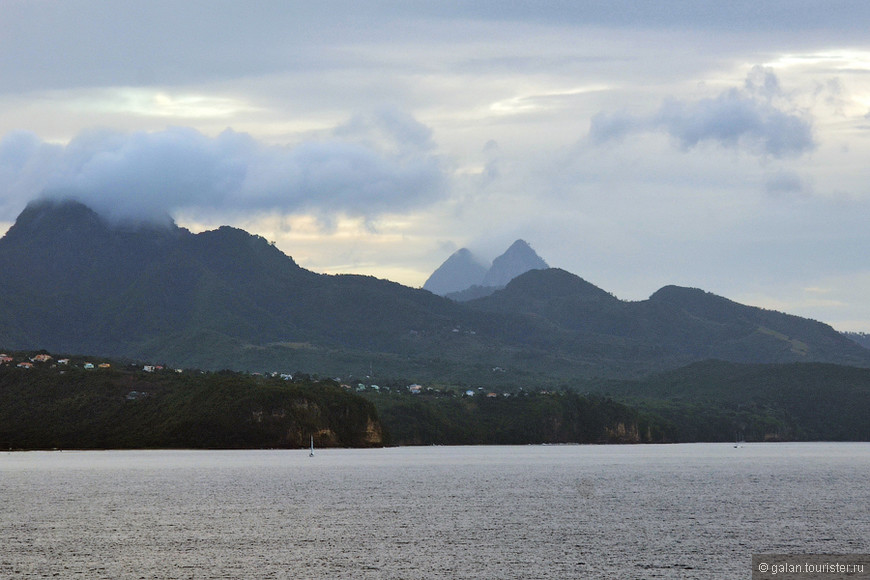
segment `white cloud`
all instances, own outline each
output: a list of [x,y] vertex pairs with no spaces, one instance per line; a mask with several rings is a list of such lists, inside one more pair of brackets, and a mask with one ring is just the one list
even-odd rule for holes
[[706,142],[712,142],[726,148],[743,149],[758,155],[767,155],[777,158],[799,156],[816,148],[811,123],[804,115],[778,108],[772,98],[781,94],[777,77],[769,71],[760,71],[756,66],[747,80],[744,89],[731,88],[714,97],[691,101],[672,98],[666,100],[655,113],[647,115],[633,115],[625,113],[600,113],[591,118],[589,138],[592,143],[601,144],[637,133],[661,131],[672,137],[681,149],[688,150]]
[[767,177],[765,184],[765,190],[768,195],[775,198],[804,197],[810,192],[810,188],[806,183],[796,172],[788,171],[781,171]]
[[[160,216],[168,210],[184,225],[235,225],[274,239],[283,250],[314,270],[364,272],[418,285],[457,247],[472,244],[494,257],[518,236],[526,239],[552,264],[569,269],[624,298],[644,298],[666,283],[685,283],[736,298],[746,285],[768,298],[810,285],[809,270],[829,278],[833,288],[864,268],[869,174],[866,112],[870,109],[870,55],[866,32],[870,4],[850,0],[831,6],[809,0],[641,3],[631,0],[564,2],[295,2],[264,0],[251,5],[228,1],[71,0],[46,11],[44,3],[13,0],[3,5],[0,33],[0,223],[14,219],[25,203],[47,188],[75,193],[107,214]],[[841,289],[842,317],[862,299]]]
[[399,111],[387,111],[369,118],[359,117],[354,121],[356,141],[339,138],[348,132],[346,126],[333,138],[304,142],[293,147],[264,145],[251,136],[227,130],[213,139],[191,128],[172,128],[156,132],[91,131],[80,134],[66,145],[49,144],[30,132],[13,133],[0,140],[0,206],[9,211],[41,195],[78,198],[111,218],[158,218],[179,210],[242,214],[273,211],[286,212],[342,213],[369,218],[388,211],[407,209],[431,203],[443,193],[445,180],[438,158],[430,152],[432,139],[426,127]]

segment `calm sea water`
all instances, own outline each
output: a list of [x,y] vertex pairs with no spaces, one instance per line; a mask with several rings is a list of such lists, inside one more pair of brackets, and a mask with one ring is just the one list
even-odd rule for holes
[[0,453],[0,578],[229,578],[398,578],[532,578],[749,578],[752,552],[870,553],[870,443],[812,443],[808,444],[748,444],[738,450],[729,444],[606,446],[437,447],[360,450],[321,450],[311,459],[305,451],[109,451]]

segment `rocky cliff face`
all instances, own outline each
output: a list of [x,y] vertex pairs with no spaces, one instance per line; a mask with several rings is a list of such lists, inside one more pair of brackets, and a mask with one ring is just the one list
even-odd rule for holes
[[380,422],[372,420],[371,416],[368,420],[364,440],[365,444],[372,446],[380,446],[384,444],[384,439],[383,430]]

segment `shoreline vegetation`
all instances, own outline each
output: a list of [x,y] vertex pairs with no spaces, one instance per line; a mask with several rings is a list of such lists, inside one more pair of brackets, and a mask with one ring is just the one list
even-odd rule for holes
[[[100,360],[99,364],[81,357],[55,357],[44,352],[29,356],[6,356],[22,362],[0,364],[0,449],[63,449],[204,448],[307,448],[311,436],[318,447],[371,447],[385,444],[383,431],[374,405],[328,381],[318,381],[306,376],[297,378],[267,377],[229,371],[205,372],[172,369],[154,365],[133,365]],[[36,359],[41,355],[49,360]]]
[[234,449],[307,448],[312,437],[317,448],[429,445],[570,444],[795,441],[870,441],[870,370],[826,364],[744,365],[711,360],[638,380],[588,380],[554,389],[525,387],[505,390],[459,385],[420,385],[401,380],[365,380],[345,381],[301,373],[246,373],[227,370],[211,372],[123,362],[95,357],[63,356],[41,351],[0,353],[0,450],[146,449]]

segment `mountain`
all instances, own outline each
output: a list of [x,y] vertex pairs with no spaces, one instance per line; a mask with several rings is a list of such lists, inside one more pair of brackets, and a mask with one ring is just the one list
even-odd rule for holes
[[211,368],[253,365],[267,345],[287,344],[306,355],[312,342],[322,348],[396,350],[411,330],[429,332],[438,327],[454,328],[456,306],[427,292],[364,276],[328,276],[306,271],[264,239],[230,227],[194,234],[173,224],[163,227],[141,226],[118,227],[103,220],[93,210],[74,202],[45,202],[29,205],[0,243],[0,293],[6,306],[0,312],[0,343],[9,348],[40,346],[54,351],[100,353],[122,357],[162,359]]
[[441,296],[451,293],[461,291],[475,285],[480,285],[487,274],[487,267],[466,248],[462,248],[453,254],[440,266],[430,276],[423,285],[424,289]]
[[870,352],[825,324],[784,313],[743,305],[698,289],[667,286],[654,293],[648,300],[635,302],[622,301],[576,276],[558,268],[528,272],[514,279],[503,289],[489,296],[466,303],[467,308],[505,316],[521,311],[555,336],[563,332],[575,347],[587,351],[587,356],[621,360],[621,365],[670,360],[665,366],[677,367],[694,360],[717,359],[746,363],[829,362],[848,365],[868,366]]
[[870,349],[870,334],[862,332],[842,332],[843,335],[865,348]]
[[604,392],[637,408],[654,423],[673,426],[670,435],[672,441],[734,441],[735,436],[748,441],[780,440],[829,441],[870,441],[870,369],[817,363],[747,364],[708,360],[647,377],[639,381],[604,381],[590,390]]
[[545,269],[549,267],[524,240],[516,240],[504,253],[496,258],[488,269],[482,265],[482,261],[465,248],[460,249],[448,258],[427,280],[423,288],[441,296],[445,296],[455,301],[462,302],[489,295],[508,284],[514,278],[530,270]]
[[[377,377],[452,384],[495,385],[518,388],[529,384],[560,386],[584,377],[636,377],[710,358],[741,362],[825,362],[870,367],[870,352],[822,323],[739,304],[696,289],[665,287],[643,302],[625,302],[573,274],[557,269],[528,270],[488,296],[460,303],[420,290],[367,276],[318,274],[304,269],[263,238],[229,226],[196,234],[172,224],[146,225],[110,223],[77,202],[40,202],[28,206],[0,242],[0,348],[11,350],[42,349],[149,361],[205,370],[304,371],[344,377]],[[508,254],[528,255],[522,244]]]
[[493,260],[492,265],[486,274],[481,285],[491,287],[503,287],[516,277],[528,271],[533,270],[547,269],[549,267],[545,261],[538,256],[528,243],[522,240],[516,240],[503,254]]

